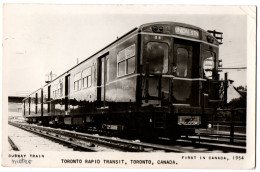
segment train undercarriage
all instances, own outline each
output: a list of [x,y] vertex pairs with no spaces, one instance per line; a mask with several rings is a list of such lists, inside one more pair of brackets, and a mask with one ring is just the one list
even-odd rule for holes
[[[209,116],[214,113],[214,109],[206,108],[208,109],[196,108],[178,108],[174,108],[169,112],[159,112],[155,110],[148,112],[138,112],[116,113],[95,114],[91,115],[75,115],[71,116],[67,115],[51,116],[34,117],[28,118],[27,122],[47,126],[58,128],[63,128],[75,130],[90,133],[101,134],[113,136],[118,136],[123,138],[142,139],[147,140],[156,139],[160,137],[169,138],[174,141],[182,135],[191,135],[195,134],[195,128],[206,128],[207,126],[206,122]],[[207,112],[207,115],[203,115],[202,112]]]

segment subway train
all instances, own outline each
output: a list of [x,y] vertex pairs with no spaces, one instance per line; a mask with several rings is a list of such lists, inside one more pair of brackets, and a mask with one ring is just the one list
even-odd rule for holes
[[142,25],[132,30],[83,61],[76,65],[26,97],[23,101],[23,114],[29,123],[35,123],[43,125],[78,128],[106,133],[119,133],[125,136],[140,138],[153,138],[164,137],[175,139],[182,135],[193,134],[196,128],[205,128],[211,116],[215,113],[221,99],[219,92],[220,87],[218,70],[219,66],[219,47],[220,43],[216,36],[198,27],[187,24],[174,22],[155,22]]

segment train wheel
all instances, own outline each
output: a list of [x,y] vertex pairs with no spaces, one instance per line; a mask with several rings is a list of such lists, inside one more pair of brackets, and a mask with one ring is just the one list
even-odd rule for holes
[[175,144],[178,139],[179,139],[181,135],[179,134],[175,134],[171,136],[170,139],[170,143]]
[[156,142],[158,139],[158,137],[155,131],[151,128],[150,129],[146,128],[147,129],[141,129],[143,130],[139,131],[139,137],[141,141],[150,142]]

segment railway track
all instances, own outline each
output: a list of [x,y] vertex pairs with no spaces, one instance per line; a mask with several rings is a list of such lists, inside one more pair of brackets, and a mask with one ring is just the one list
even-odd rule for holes
[[8,135],[8,141],[12,149],[12,150],[17,151],[19,151],[19,149],[14,143],[10,137]]
[[[9,124],[14,126],[37,134],[63,143],[74,147],[84,151],[92,151],[96,152],[105,150],[101,148],[106,148],[112,150],[128,152],[156,152],[160,151],[167,152],[175,152],[179,153],[190,152],[199,152],[203,153],[212,151],[213,150],[221,150],[227,147],[216,146],[219,144],[214,145],[208,143],[204,143],[203,144],[201,140],[199,144],[191,138],[182,138],[176,141],[174,145],[167,142],[163,143],[146,143],[138,141],[122,139],[113,137],[101,136],[93,134],[89,134],[72,131],[57,129],[46,127],[26,124],[11,122],[9,120]],[[243,152],[243,150],[233,148],[229,150],[225,149],[226,152],[232,151],[237,152]]]
[[[220,150],[224,152],[229,152],[246,153],[246,137],[241,135],[242,136],[238,136],[232,137],[230,135],[222,134],[212,134],[203,133],[199,134],[190,136],[184,136],[179,139],[178,139],[176,143],[180,142],[183,145],[189,145],[191,144],[196,147],[206,148],[209,150]],[[231,143],[230,141],[232,138],[233,142]]]
[[116,138],[89,134],[71,131],[51,128],[26,124],[15,123],[13,122],[9,122],[9,124],[28,131],[59,141],[73,146],[76,147],[90,151],[100,151],[100,147],[104,147],[117,150],[119,151],[138,152],[144,152],[159,151],[157,150],[168,152],[188,152],[187,148],[181,148],[155,144],[138,142],[130,140],[120,139]]

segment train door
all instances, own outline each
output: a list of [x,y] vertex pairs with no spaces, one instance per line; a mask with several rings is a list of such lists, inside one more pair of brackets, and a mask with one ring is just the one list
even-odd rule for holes
[[143,85],[145,85],[145,96],[144,94],[145,100],[143,103],[144,106],[146,104],[144,103],[149,101],[149,104],[161,104],[161,100],[166,98],[167,96],[164,94],[165,86],[167,87],[168,83],[166,79],[162,79],[162,75],[167,73],[168,71],[168,63],[169,47],[168,43],[164,42],[148,42],[145,46],[145,55],[146,59],[145,66],[145,77]]
[[176,38],[174,41],[173,61],[172,72],[174,76],[171,83],[172,84],[171,88],[172,92],[172,100],[173,104],[190,105],[196,106],[199,105],[200,94],[198,91],[200,88],[200,66],[199,64],[200,60],[200,43],[191,41],[178,39]]
[[31,109],[30,111],[31,105],[31,97],[29,97],[29,102],[28,103],[29,109],[28,107],[29,115],[31,114]]
[[69,101],[70,87],[70,75],[67,75],[65,78],[65,111],[68,111],[69,110],[68,105],[69,107]]
[[51,105],[50,103],[51,99],[51,86],[48,86],[48,113],[50,113],[50,109]]
[[26,109],[25,103],[26,103],[24,99],[23,104],[23,116],[27,115],[26,114],[26,110],[25,107]]
[[39,113],[38,112],[38,93],[36,93],[35,96],[35,114]]
[[41,109],[41,116],[43,116],[43,110],[44,112],[43,107],[43,102],[44,104],[43,99],[44,95],[43,94],[43,89],[41,89],[41,100],[40,101],[41,105],[40,103]]
[[172,82],[173,88],[173,103],[178,104],[185,104],[189,105],[190,103],[191,96],[192,90],[192,83],[190,78],[192,77],[192,69],[193,53],[193,47],[190,43],[183,41],[179,41],[175,38],[174,46],[173,67],[173,73],[174,77]]
[[98,108],[103,108],[107,107],[106,101],[106,91],[107,75],[107,64],[108,56],[107,58],[108,53],[106,53],[98,59],[98,76],[97,87],[98,85],[97,92],[98,104]]

